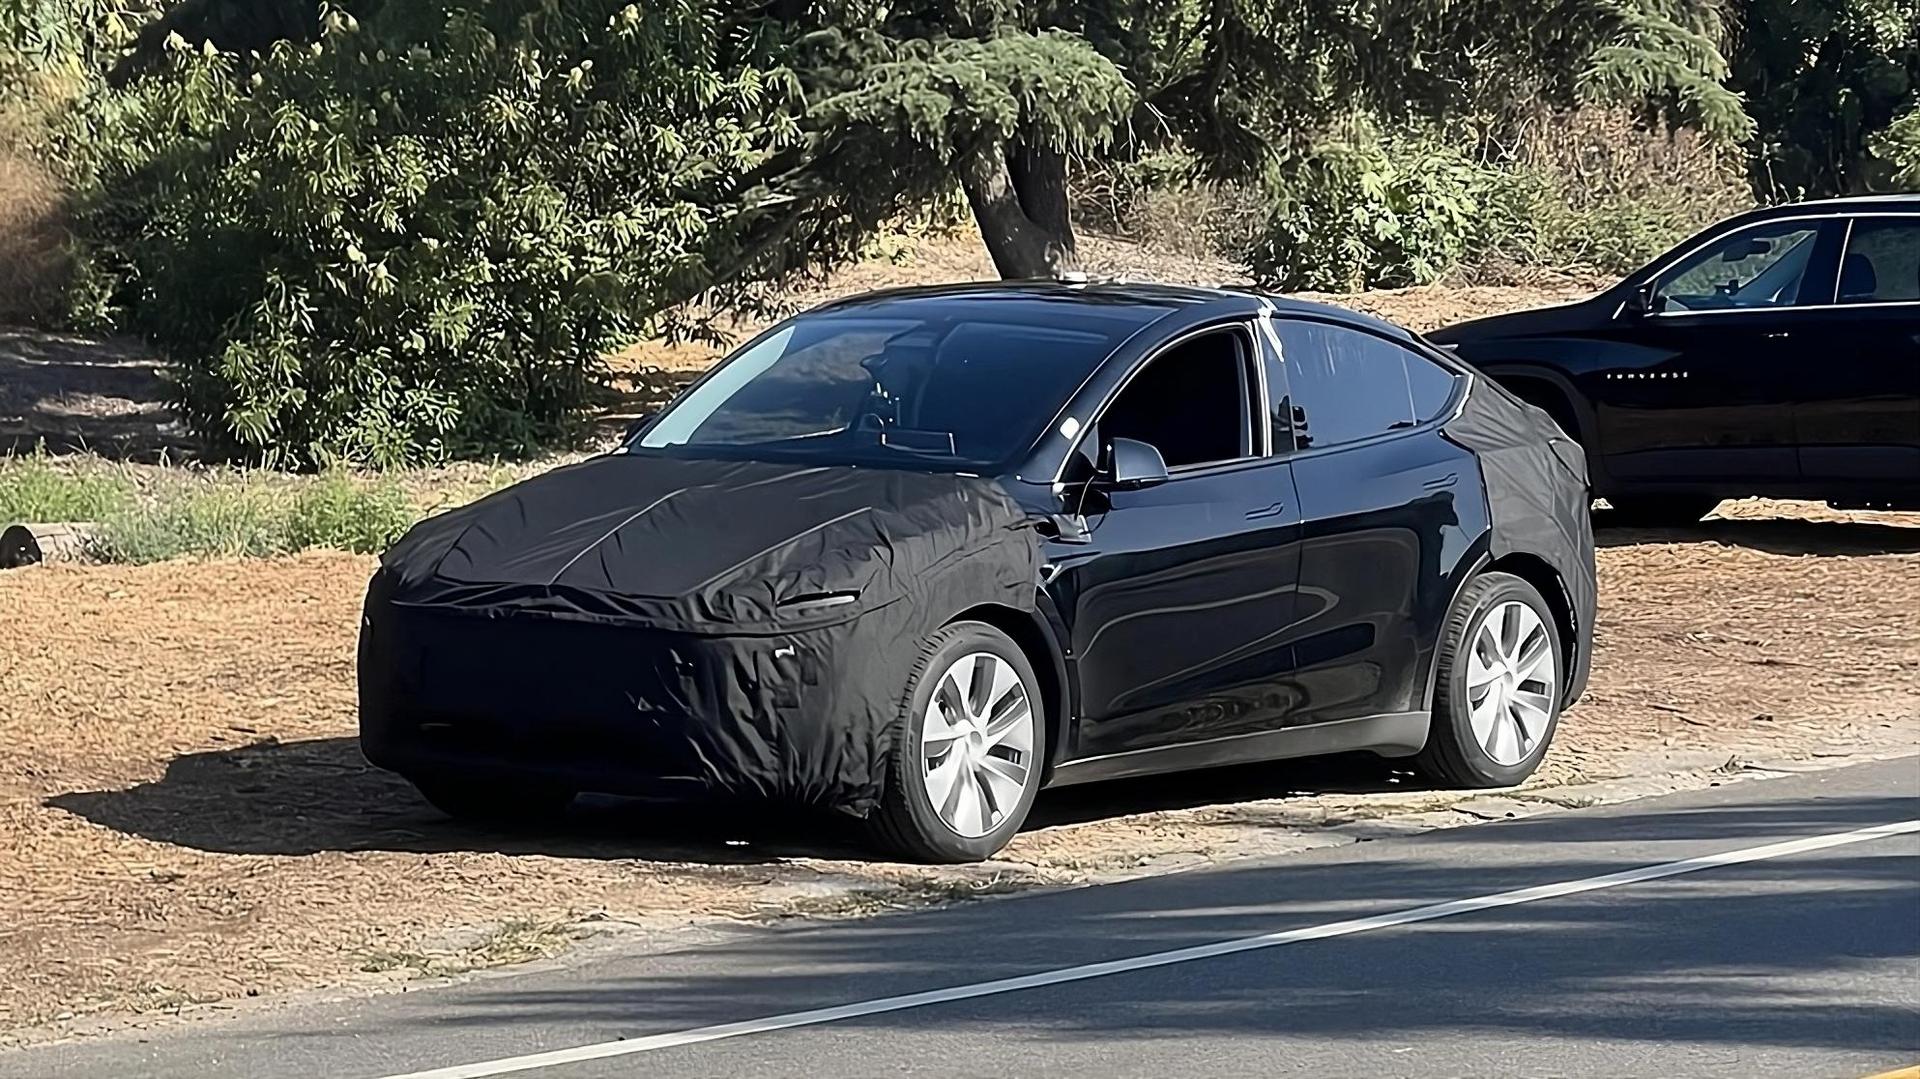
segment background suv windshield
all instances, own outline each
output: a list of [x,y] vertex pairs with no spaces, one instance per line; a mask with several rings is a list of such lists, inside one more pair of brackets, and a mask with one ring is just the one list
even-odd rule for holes
[[1138,320],[1075,314],[1057,307],[1046,312],[1046,322],[996,318],[991,311],[949,317],[813,316],[789,322],[750,345],[668,410],[639,440],[640,449],[698,448],[752,456],[883,463],[937,462],[953,468],[986,469],[1007,464],[1027,450],[1072,391],[1138,324]]

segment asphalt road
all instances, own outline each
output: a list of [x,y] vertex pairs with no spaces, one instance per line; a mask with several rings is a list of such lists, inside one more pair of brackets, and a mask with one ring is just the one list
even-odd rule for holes
[[317,1005],[0,1055],[0,1077],[469,1077],[515,1074],[554,1079],[624,1076],[1084,1076],[1106,1079],[1238,1076],[1860,1076],[1920,1063],[1920,757],[1312,852],[1118,885],[976,903],[941,911],[746,935],[735,942],[655,956],[605,957],[568,967],[344,1004]]

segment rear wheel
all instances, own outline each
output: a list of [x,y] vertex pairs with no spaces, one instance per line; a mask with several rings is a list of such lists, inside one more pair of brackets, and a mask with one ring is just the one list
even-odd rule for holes
[[904,692],[901,732],[891,755],[888,788],[869,822],[875,839],[895,853],[917,861],[952,863],[983,860],[1005,847],[1025,820],[1039,786],[1045,732],[1037,680],[1025,655],[1007,635],[983,623],[963,622],[943,628],[924,642]]
[[1537,768],[1557,727],[1563,680],[1561,639],[1551,611],[1534,586],[1517,576],[1495,570],[1469,582],[1443,628],[1429,740],[1415,763],[1424,775],[1446,785],[1468,788],[1508,786],[1521,782]]
[[456,820],[499,827],[526,826],[550,822],[560,817],[575,798],[576,791],[557,785],[534,783],[510,783],[438,774],[419,774],[408,777],[428,802]]
[[1672,496],[1649,496],[1607,497],[1612,510],[1603,519],[1603,523],[1627,527],[1684,525],[1697,522],[1716,507],[1721,500],[1710,496],[1676,495]]

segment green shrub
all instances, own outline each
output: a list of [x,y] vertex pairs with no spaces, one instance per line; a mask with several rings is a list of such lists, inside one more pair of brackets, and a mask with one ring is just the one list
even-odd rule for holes
[[713,279],[712,259],[739,246],[740,177],[799,134],[776,102],[792,92],[790,76],[764,70],[758,38],[722,35],[707,5],[535,0],[422,0],[369,6],[364,23],[328,5],[315,43],[278,42],[261,55],[231,55],[174,41],[153,71],[74,118],[75,230],[83,239],[72,313],[77,322],[136,330],[156,344],[175,372],[184,419],[221,452],[280,467],[340,461],[383,466],[490,452],[519,454],[564,435],[604,387],[603,355],[658,327],[655,316]]
[[100,467],[79,467],[63,464],[41,454],[26,456],[0,456],[0,527],[15,523],[96,522],[130,503],[132,487],[125,477]]
[[1271,287],[1334,291],[1427,284],[1449,277],[1496,283],[1543,269],[1618,275],[1644,264],[1673,244],[1723,217],[1753,205],[1736,154],[1690,132],[1648,131],[1616,113],[1587,110],[1543,116],[1525,127],[1511,151],[1490,144],[1477,155],[1468,136],[1425,130],[1390,130],[1357,120],[1306,159],[1280,171],[1270,194],[1273,215],[1247,257],[1255,279]]
[[1383,133],[1371,124],[1358,121],[1338,137],[1325,140],[1310,157],[1284,170],[1273,194],[1273,214],[1248,256],[1250,270],[1259,283],[1280,289],[1339,291],[1424,284],[1438,280],[1470,256],[1500,244],[1526,226],[1527,190],[1511,173],[1479,162],[1425,133]]

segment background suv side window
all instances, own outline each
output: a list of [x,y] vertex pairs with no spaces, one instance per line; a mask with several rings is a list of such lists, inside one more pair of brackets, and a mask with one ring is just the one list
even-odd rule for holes
[[1920,220],[1870,219],[1863,218],[1853,221],[1842,260],[1836,299],[1840,303],[1912,302],[1920,299]]
[[1436,416],[1451,399],[1457,375],[1390,341],[1361,331],[1332,325],[1280,319],[1274,323],[1293,400],[1292,424],[1295,449],[1323,448],[1348,443],[1416,425]]
[[1800,289],[1816,246],[1818,222],[1792,221],[1755,225],[1712,243],[1662,273],[1653,295],[1652,311],[1668,313],[1692,311],[1793,306],[1800,301]]

